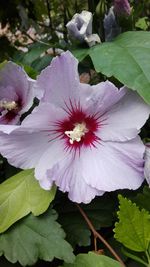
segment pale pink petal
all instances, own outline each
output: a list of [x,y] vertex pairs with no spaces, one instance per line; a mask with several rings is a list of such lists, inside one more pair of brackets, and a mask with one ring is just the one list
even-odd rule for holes
[[[19,66],[12,62],[7,62],[9,63],[5,63],[5,64],[0,70],[0,74],[2,78],[0,80],[0,87],[4,88],[2,89],[6,88],[11,87],[11,91],[13,95],[14,94],[13,90],[14,90],[16,95],[22,99],[23,105],[24,106],[26,106],[26,103],[27,105],[31,95],[32,99],[32,103],[33,101],[33,92],[31,84],[31,80],[25,72],[22,67]],[[6,93],[7,95],[7,92]]]
[[73,201],[80,203],[83,202],[88,203],[97,195],[102,195],[104,192],[91,187],[84,180],[82,176],[82,169],[80,169],[80,162],[79,158],[75,159],[73,153],[69,151],[68,152],[64,150],[64,145],[62,141],[59,141],[52,143],[51,148],[47,149],[40,159],[38,163],[35,168],[35,176],[39,181],[41,187],[47,190],[50,189],[54,182],[58,186],[61,191],[65,192],[69,192],[69,198]]
[[129,140],[136,137],[136,136],[139,132],[141,128],[145,123],[149,116],[150,112],[150,106],[146,104],[143,100],[137,93],[130,90],[127,90],[127,91],[124,97],[116,104],[112,107],[110,111],[107,112],[99,119],[102,120],[102,126],[99,131],[98,135],[102,141],[124,141]]
[[77,70],[78,65],[78,61],[74,58],[70,52],[68,51],[69,52],[62,53],[61,56],[57,56],[56,58],[52,60],[51,65],[44,69],[39,76],[37,80],[37,91],[43,92],[44,96],[43,95],[42,101],[46,102],[50,102],[56,105],[62,106],[67,99],[67,101],[70,99],[75,99],[76,97],[79,93],[78,86],[79,88],[79,76]]
[[53,169],[47,171],[47,174],[50,180],[51,179],[57,185],[60,190],[64,192],[68,192],[68,197],[73,201],[79,203],[83,202],[84,203],[89,203],[95,196],[99,196],[104,194],[104,192],[96,189],[97,188],[93,188],[87,184],[83,177],[83,174],[79,158],[75,159],[73,155],[68,154],[65,158],[53,167]]
[[97,148],[91,148],[83,150],[80,156],[80,164],[83,174],[84,179],[86,183],[98,189],[98,190],[109,191],[128,188],[129,189],[137,189],[141,184],[143,180],[143,166],[144,162],[143,160],[144,150],[144,146],[139,137],[137,137],[131,141],[125,142],[101,142],[101,144],[97,145]]
[[14,125],[6,125],[0,124],[0,132],[2,132],[8,134],[12,132],[13,130],[18,129],[18,126]]
[[82,90],[80,90],[80,97],[82,105],[86,107],[87,112],[89,115],[97,113],[100,115],[102,115],[104,114],[111,109],[112,106],[119,102],[122,97],[126,94],[127,89],[125,88],[123,88],[120,90],[112,83],[108,81],[105,81],[93,86],[91,86],[87,84],[80,84],[80,86]]
[[[47,189],[47,186],[49,180],[49,187],[51,187],[53,182],[53,179],[48,179],[47,176],[47,170],[51,169],[65,157],[64,143],[62,140],[58,140],[52,142],[47,149],[45,149],[44,153],[43,153],[35,167],[35,175],[36,179],[42,182],[44,190],[45,189]],[[44,180],[47,182],[45,187],[44,184],[45,184]]]
[[11,87],[11,85],[6,85],[5,87],[1,86],[0,89],[0,99],[3,100],[16,101],[18,100],[18,96],[16,91],[15,90],[13,86],[13,83]]
[[25,129],[20,127],[9,134],[0,133],[0,150],[2,155],[7,158],[9,163],[14,166],[19,168],[26,169],[34,168],[36,163],[38,162],[41,156],[45,151],[47,148],[49,144],[49,138],[46,133],[40,132],[34,132],[33,129]]
[[21,115],[22,114],[29,110],[33,103],[33,99],[35,95],[34,92],[33,86],[34,82],[34,80],[30,79],[22,67],[19,66],[12,62],[6,62],[1,66],[0,73],[0,101],[14,101],[19,105],[18,110],[15,110],[11,112],[8,111],[6,115],[2,114],[1,120],[0,123],[5,124],[15,124],[20,121],[19,120]]
[[40,105],[33,110],[32,113],[23,120],[22,125],[23,127],[27,127],[35,129],[44,130],[44,129],[48,131],[49,128],[51,131],[51,128],[54,127],[54,124],[59,121],[65,119],[67,115],[65,111],[62,109],[53,105],[53,103],[40,103]]
[[[16,127],[12,126],[6,127],[7,126],[0,127],[0,150],[2,155],[8,159],[9,163],[16,167],[23,168],[23,169],[32,168],[37,164],[41,157],[51,146],[57,135],[57,134],[53,132],[53,128],[55,128],[54,122],[63,117],[64,118],[63,111],[55,107],[51,104],[44,104],[37,107],[30,116],[27,117],[23,122],[21,126]],[[51,151],[51,156],[53,153]],[[4,134],[9,133],[11,134]],[[53,149],[50,150],[53,151]]]

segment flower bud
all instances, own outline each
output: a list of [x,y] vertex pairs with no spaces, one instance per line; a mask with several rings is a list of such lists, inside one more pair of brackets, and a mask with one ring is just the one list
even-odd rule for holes
[[105,37],[105,41],[112,41],[115,37],[121,33],[121,29],[117,23],[116,18],[114,12],[114,7],[112,6],[109,10],[108,14],[106,16],[106,13],[103,21],[104,25]]
[[100,43],[100,39],[98,35],[96,34],[92,34],[92,22],[93,18],[92,17],[92,13],[87,11],[82,11],[80,14],[76,13],[73,17],[71,21],[68,22],[66,26],[68,31],[69,36],[73,39],[77,40],[81,42],[86,42],[90,47],[94,45],[95,45],[96,41],[98,43]]
[[121,15],[130,15],[131,11],[131,8],[128,0],[114,0],[114,11],[118,16]]

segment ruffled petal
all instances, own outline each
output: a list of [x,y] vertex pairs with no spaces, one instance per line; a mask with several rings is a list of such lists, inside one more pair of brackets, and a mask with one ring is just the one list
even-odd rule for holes
[[43,98],[41,100],[45,102],[50,102],[54,104],[59,106],[63,106],[65,101],[67,101],[70,99],[76,99],[76,98],[79,93],[79,77],[77,69],[78,65],[78,62],[68,50],[67,52],[63,53],[59,56],[52,60],[51,65],[44,69],[39,76],[37,80],[37,92],[39,89],[39,95],[43,95],[44,94]]
[[[43,154],[49,149],[55,140],[57,135],[55,132],[55,127],[54,122],[63,117],[63,111],[50,104],[44,104],[40,105],[34,110],[32,114],[27,117],[23,122],[21,126],[8,126],[8,128],[5,126],[0,126],[0,150],[2,155],[8,159],[9,163],[16,167],[25,169],[30,168],[34,168],[40,159]],[[51,154],[53,154],[53,149],[51,149]]]
[[53,182],[53,179],[48,179],[47,171],[51,169],[57,164],[64,158],[66,157],[66,155],[64,149],[64,144],[62,141],[58,140],[54,142],[53,141],[49,148],[48,147],[42,155],[35,167],[35,176],[38,181],[39,179],[39,181],[41,185],[44,189],[48,189],[52,186]]
[[45,133],[41,132],[33,132],[33,129],[29,129],[29,128],[25,129],[18,126],[18,128],[13,131],[9,134],[0,133],[0,150],[2,155],[7,158],[8,162],[12,165],[19,168],[26,169],[34,168],[41,156],[45,151],[47,148],[49,144],[49,139],[47,135]]
[[52,169],[47,171],[48,178],[52,181],[58,186],[60,190],[64,192],[68,192],[68,195],[69,199],[75,202],[80,203],[82,202],[86,204],[87,203],[91,202],[91,200],[96,197],[94,196],[99,196],[104,194],[104,192],[96,189],[87,184],[83,177],[83,174],[79,158],[75,159],[73,155],[72,154],[68,154],[64,159],[56,164]]
[[144,162],[143,160],[144,150],[144,146],[139,137],[127,142],[101,142],[101,144],[97,145],[97,148],[94,148],[82,150],[80,157],[81,163],[81,167],[83,172],[83,176],[86,183],[99,190],[107,191],[111,191],[119,189],[126,189],[124,188],[133,189],[137,189],[141,184],[143,180],[143,166]]
[[139,132],[141,128],[145,123],[149,116],[150,112],[150,106],[145,103],[142,99],[137,93],[127,89],[126,93],[122,99],[100,118],[100,122],[102,119],[102,126],[99,130],[99,131],[98,135],[101,140],[108,141],[124,141],[129,140],[136,137]]
[[112,106],[119,102],[122,97],[126,94],[126,88],[123,88],[120,90],[112,83],[108,81],[105,81],[93,86],[92,86],[85,84],[80,85],[82,89],[81,91],[80,89],[80,97],[82,101],[82,106],[83,104],[86,108],[86,112],[90,115],[99,113],[97,114],[100,116],[101,116],[105,114],[106,112],[110,110]]
[[40,103],[39,106],[34,109],[31,114],[24,119],[22,123],[22,127],[27,127],[35,129],[44,130],[44,129],[48,131],[48,130],[52,130],[53,126],[55,129],[55,124],[59,121],[66,119],[67,114],[66,113],[64,110],[58,107],[57,107],[51,103]]

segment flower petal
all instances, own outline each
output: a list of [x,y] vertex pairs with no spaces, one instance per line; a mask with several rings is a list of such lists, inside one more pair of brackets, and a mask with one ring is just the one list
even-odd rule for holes
[[[120,90],[112,83],[108,81],[105,81],[93,86],[92,86],[85,84],[81,84],[79,85],[83,88],[82,89],[80,93],[83,105],[85,105],[87,112],[89,115],[98,113],[101,116],[111,109],[113,105],[114,105],[121,100],[120,99],[126,94],[126,88],[123,88]],[[85,97],[86,94],[86,99]]]
[[81,153],[80,157],[81,163],[81,167],[83,172],[83,176],[86,182],[93,187],[97,188],[98,190],[107,191],[111,191],[119,189],[126,189],[124,188],[133,189],[137,189],[141,184],[143,180],[143,162],[144,146],[139,137],[137,137],[131,141],[125,142],[103,142],[95,148],[87,149]]
[[9,163],[14,166],[19,168],[26,169],[34,168],[36,164],[40,158],[47,148],[48,144],[48,137],[45,133],[39,132],[33,132],[33,129],[29,129],[29,128],[25,129],[21,127],[17,126],[19,127],[13,131],[9,134],[0,133],[0,150],[2,155],[7,158]]
[[0,132],[8,134],[12,132],[13,130],[18,129],[18,126],[16,125],[6,125],[0,124]]
[[[4,99],[8,101],[19,101],[21,105],[21,108],[16,115],[16,120],[14,117],[14,123],[16,123],[18,113],[20,115],[27,111],[31,107],[33,103],[34,94],[33,83],[34,85],[34,80],[30,79],[22,67],[19,66],[12,62],[8,62],[3,64],[2,65],[0,69],[0,100]],[[18,119],[19,121],[19,116]]]
[[40,90],[44,95],[42,99],[42,101],[46,102],[50,102],[56,105],[62,106],[66,100],[72,99],[76,99],[76,97],[79,93],[79,88],[78,90],[79,82],[79,76],[77,70],[78,62],[68,50],[67,52],[63,53],[59,56],[52,60],[51,65],[44,69],[39,76],[37,80],[37,90]]
[[0,126],[0,130],[11,134],[7,134],[0,132],[0,150],[2,155],[7,158],[10,164],[17,167],[25,169],[30,168],[34,168],[36,164],[37,164],[41,157],[49,147],[51,147],[52,142],[51,140],[55,139],[56,135],[53,131],[53,126],[52,121],[56,122],[59,119],[63,117],[64,112],[51,104],[47,103],[38,106],[23,122],[21,126],[9,126],[8,128],[5,126]]
[[88,203],[97,195],[102,195],[104,192],[91,187],[85,181],[82,176],[82,169],[80,169],[80,162],[79,158],[75,159],[73,154],[69,151],[65,151],[62,140],[53,143],[50,148],[45,151],[45,152],[41,157],[38,163],[35,168],[35,176],[37,180],[39,180],[41,187],[47,190],[50,189],[54,182],[58,186],[61,191],[65,192],[69,192],[69,198],[73,201],[80,203]]
[[47,171],[50,169],[51,169],[63,159],[66,155],[65,156],[64,146],[63,142],[59,140],[55,141],[57,142],[52,142],[51,144],[45,151],[42,155],[35,167],[35,175],[36,179],[40,181],[40,183],[44,189],[47,189],[51,187],[53,183],[53,179],[48,179]]
[[149,116],[150,112],[150,106],[145,103],[142,99],[137,93],[130,90],[127,90],[125,96],[117,103],[112,107],[110,111],[106,112],[101,118],[102,121],[106,120],[105,121],[104,125],[100,129],[98,135],[101,140],[106,141],[125,141],[137,137],[135,136],[139,133],[140,129],[145,123]]
[[31,114],[24,119],[22,123],[23,128],[24,127],[42,130],[52,130],[54,124],[59,121],[65,119],[67,115],[65,111],[64,110],[57,107],[51,103],[40,103],[39,106],[34,109]]
[[68,156],[64,158],[64,159],[54,166],[52,170],[48,170],[47,173],[48,177],[53,180],[60,190],[64,192],[68,192],[68,195],[69,199],[75,202],[79,203],[83,202],[84,203],[89,203],[95,196],[102,195],[105,193],[103,192],[91,187],[86,182],[83,177],[82,171],[79,158],[75,159],[73,155],[68,155]]

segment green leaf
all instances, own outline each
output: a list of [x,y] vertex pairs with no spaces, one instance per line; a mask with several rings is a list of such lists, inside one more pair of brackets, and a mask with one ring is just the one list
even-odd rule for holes
[[143,265],[147,266],[148,267],[148,263],[143,260],[140,254],[140,257],[136,255],[135,255],[132,253],[128,251],[124,248],[122,248],[122,251],[124,254],[125,255],[129,258],[130,258],[142,264]]
[[95,68],[97,72],[101,72],[105,75],[109,77],[113,76],[119,80],[119,81],[127,86],[132,89],[137,91],[143,98],[146,102],[150,104],[150,36],[149,32],[145,32],[139,31],[141,32],[126,32],[122,34],[118,37],[112,42],[105,43],[98,45],[94,47],[90,50],[90,55],[92,59]]
[[32,65],[31,63],[32,68],[39,72],[40,71],[49,65],[53,58],[52,56],[48,55],[44,55],[44,56],[40,58],[40,57],[36,59],[36,60],[32,62]]
[[56,212],[53,210],[48,210],[50,211],[41,216],[35,217],[31,214],[26,217],[18,222],[14,225],[6,232],[0,235],[0,254],[5,256],[10,262],[15,263],[18,261],[22,266],[30,265],[34,265],[38,258],[46,261],[52,261],[55,257],[63,260],[67,262],[74,262],[74,256],[72,252],[72,248],[68,242],[64,240],[65,234],[60,225],[56,222],[57,216]]
[[72,54],[80,61],[82,61],[88,54],[89,56],[90,49],[88,48],[79,48],[77,49],[71,49]]
[[145,186],[143,190],[143,193],[136,194],[138,195],[133,199],[140,208],[144,208],[145,209],[149,212],[150,212],[150,188],[147,186]]
[[120,196],[119,195],[120,209],[118,213],[119,222],[116,223],[114,231],[115,231],[115,238],[125,246],[130,249],[134,251],[140,252],[145,251],[147,250],[150,242],[150,215],[147,211],[143,209],[141,210],[137,207],[135,203],[133,203],[129,200]]
[[148,17],[142,17],[144,18],[139,18],[137,22],[135,24],[136,27],[142,29],[140,30],[145,30],[146,31],[148,29],[149,25],[149,21]]
[[6,60],[4,60],[4,61],[0,63],[0,70],[4,68],[8,61]]
[[64,264],[63,267],[121,267],[120,263],[106,256],[100,255],[95,254],[97,253],[90,252],[87,254],[81,254],[77,255],[75,262],[72,264]]
[[31,44],[29,48],[29,51],[25,53],[21,53],[19,59],[17,55],[16,55],[15,59],[19,62],[20,62],[25,65],[31,65],[33,61],[34,61],[39,58],[42,54],[43,53],[50,48],[50,45],[42,43],[37,42],[32,44]]
[[38,72],[30,66],[22,64],[19,65],[21,65],[25,68],[24,69],[29,76],[30,77],[33,79],[36,79]]
[[0,185],[0,233],[1,233],[8,229],[11,225],[21,218],[32,212],[36,217],[46,211],[49,205],[54,198],[56,191],[56,187],[53,187],[50,191],[46,191],[42,189],[39,185],[39,183],[35,180],[34,175],[34,170],[26,170],[19,173],[8,179]]
[[[66,238],[72,245],[74,248],[77,244],[80,246],[89,246],[91,243],[91,232],[88,227],[87,224],[76,207],[74,203],[71,202],[66,199],[61,199],[61,202],[54,207],[58,211],[59,215],[59,221],[66,233]],[[115,199],[108,194],[105,194],[104,196],[97,198],[94,199],[90,204],[86,205],[82,205],[82,207],[92,222],[95,228],[98,230],[102,227],[109,227],[112,225],[113,217],[113,212],[115,208]]]

